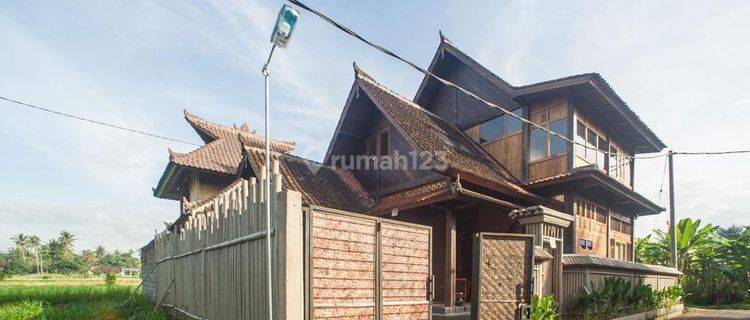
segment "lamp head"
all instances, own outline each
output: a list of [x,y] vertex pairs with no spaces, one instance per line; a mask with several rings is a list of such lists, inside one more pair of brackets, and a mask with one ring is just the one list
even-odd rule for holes
[[281,9],[278,15],[277,19],[271,38],[271,42],[275,45],[282,48],[286,48],[290,40],[300,13],[294,8],[285,4]]

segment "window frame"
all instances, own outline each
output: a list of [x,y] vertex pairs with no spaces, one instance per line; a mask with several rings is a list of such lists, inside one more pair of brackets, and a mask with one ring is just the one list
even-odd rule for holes
[[[552,104],[530,113],[529,118],[534,119],[536,115],[540,115],[542,119],[536,123],[545,128],[547,130],[543,130],[535,126],[530,126],[528,143],[529,143],[528,163],[534,163],[562,156],[569,154],[568,147],[570,143],[555,136],[550,133],[552,123],[557,123],[560,121],[564,121],[565,127],[564,137],[570,139],[571,134],[568,129],[569,127],[569,121],[572,121],[566,105],[564,108],[565,110],[564,116],[552,119],[552,112],[555,107],[560,107],[556,104]],[[536,130],[540,130],[544,132],[545,136],[545,151],[544,156],[537,158],[532,158],[532,136]],[[565,146],[562,150],[566,151],[552,155],[552,142],[553,138],[562,140]]]
[[[478,134],[477,142],[483,145],[497,141],[509,136],[511,136],[523,132],[523,122],[505,113],[504,113],[495,117],[482,122],[476,125],[477,126]],[[483,141],[482,134],[482,127],[490,122],[498,120],[499,118],[503,118],[502,121],[502,131],[504,131],[492,139],[490,139]],[[509,129],[509,125],[513,119],[521,123],[517,130],[511,132]],[[509,112],[519,116],[523,118],[523,106]]]

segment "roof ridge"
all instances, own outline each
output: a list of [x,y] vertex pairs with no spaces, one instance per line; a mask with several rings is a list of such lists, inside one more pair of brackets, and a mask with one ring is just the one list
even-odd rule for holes
[[[219,130],[227,131],[230,134],[237,132],[264,139],[266,139],[255,132],[257,130],[250,130],[246,121],[240,126],[235,126],[237,125],[229,126],[211,121],[191,113],[185,108],[183,112],[187,121],[192,125],[194,124],[200,127],[202,131],[215,139],[222,139],[221,135],[214,134],[209,128],[205,128],[204,126],[214,126]],[[296,141],[285,140],[270,138],[271,143],[284,144],[291,146],[296,146]]]

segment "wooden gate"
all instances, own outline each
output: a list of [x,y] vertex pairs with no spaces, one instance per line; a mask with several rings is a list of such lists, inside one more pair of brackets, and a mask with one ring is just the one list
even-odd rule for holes
[[472,320],[503,320],[520,319],[524,308],[530,301],[532,290],[532,273],[534,253],[533,235],[517,234],[480,233],[475,235],[474,242],[473,270],[472,279],[474,284],[472,290]]
[[310,207],[305,210],[306,232],[306,257],[307,319],[369,319],[430,320],[431,282],[431,227],[389,220],[320,207]]

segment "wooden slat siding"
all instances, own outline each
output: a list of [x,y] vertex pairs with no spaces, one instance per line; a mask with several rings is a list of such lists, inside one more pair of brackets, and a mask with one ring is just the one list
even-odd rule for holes
[[494,141],[485,143],[482,145],[488,153],[496,159],[516,177],[522,177],[522,138],[523,136],[521,131],[518,132]]
[[580,295],[585,292],[583,286],[592,283],[598,288],[602,286],[606,278],[611,277],[617,277],[622,278],[633,283],[643,280],[644,284],[650,284],[654,290],[660,290],[676,284],[678,280],[677,276],[660,274],[646,274],[642,272],[633,270],[607,269],[598,267],[574,266],[566,266],[563,272],[563,296],[560,309],[564,319],[577,319],[571,311]]
[[311,240],[312,295],[311,299],[313,319],[375,319],[376,297],[375,260],[376,220],[360,218],[338,214],[313,210]]
[[550,158],[539,160],[529,163],[528,167],[529,173],[529,181],[533,181],[548,177],[555,176],[567,172],[567,154],[562,154]]
[[430,244],[431,235],[429,229],[383,222],[381,226],[381,265],[382,311],[381,320],[397,319],[402,320],[430,320],[429,304],[426,287],[430,274],[430,265],[431,261]]
[[[252,181],[239,180],[216,197],[194,208],[186,208],[187,219],[178,226],[179,234],[165,230],[156,236],[152,253],[144,249],[144,256],[152,255],[157,265],[154,280],[156,296],[162,295],[174,280],[173,287],[161,304],[171,307],[184,318],[193,316],[204,319],[262,319],[267,317],[265,250],[265,212],[262,197],[262,183]],[[275,319],[301,319],[303,314],[302,219],[300,194],[294,191],[282,190],[278,175],[274,175],[272,185],[271,209],[274,216],[272,242],[274,270]]]

